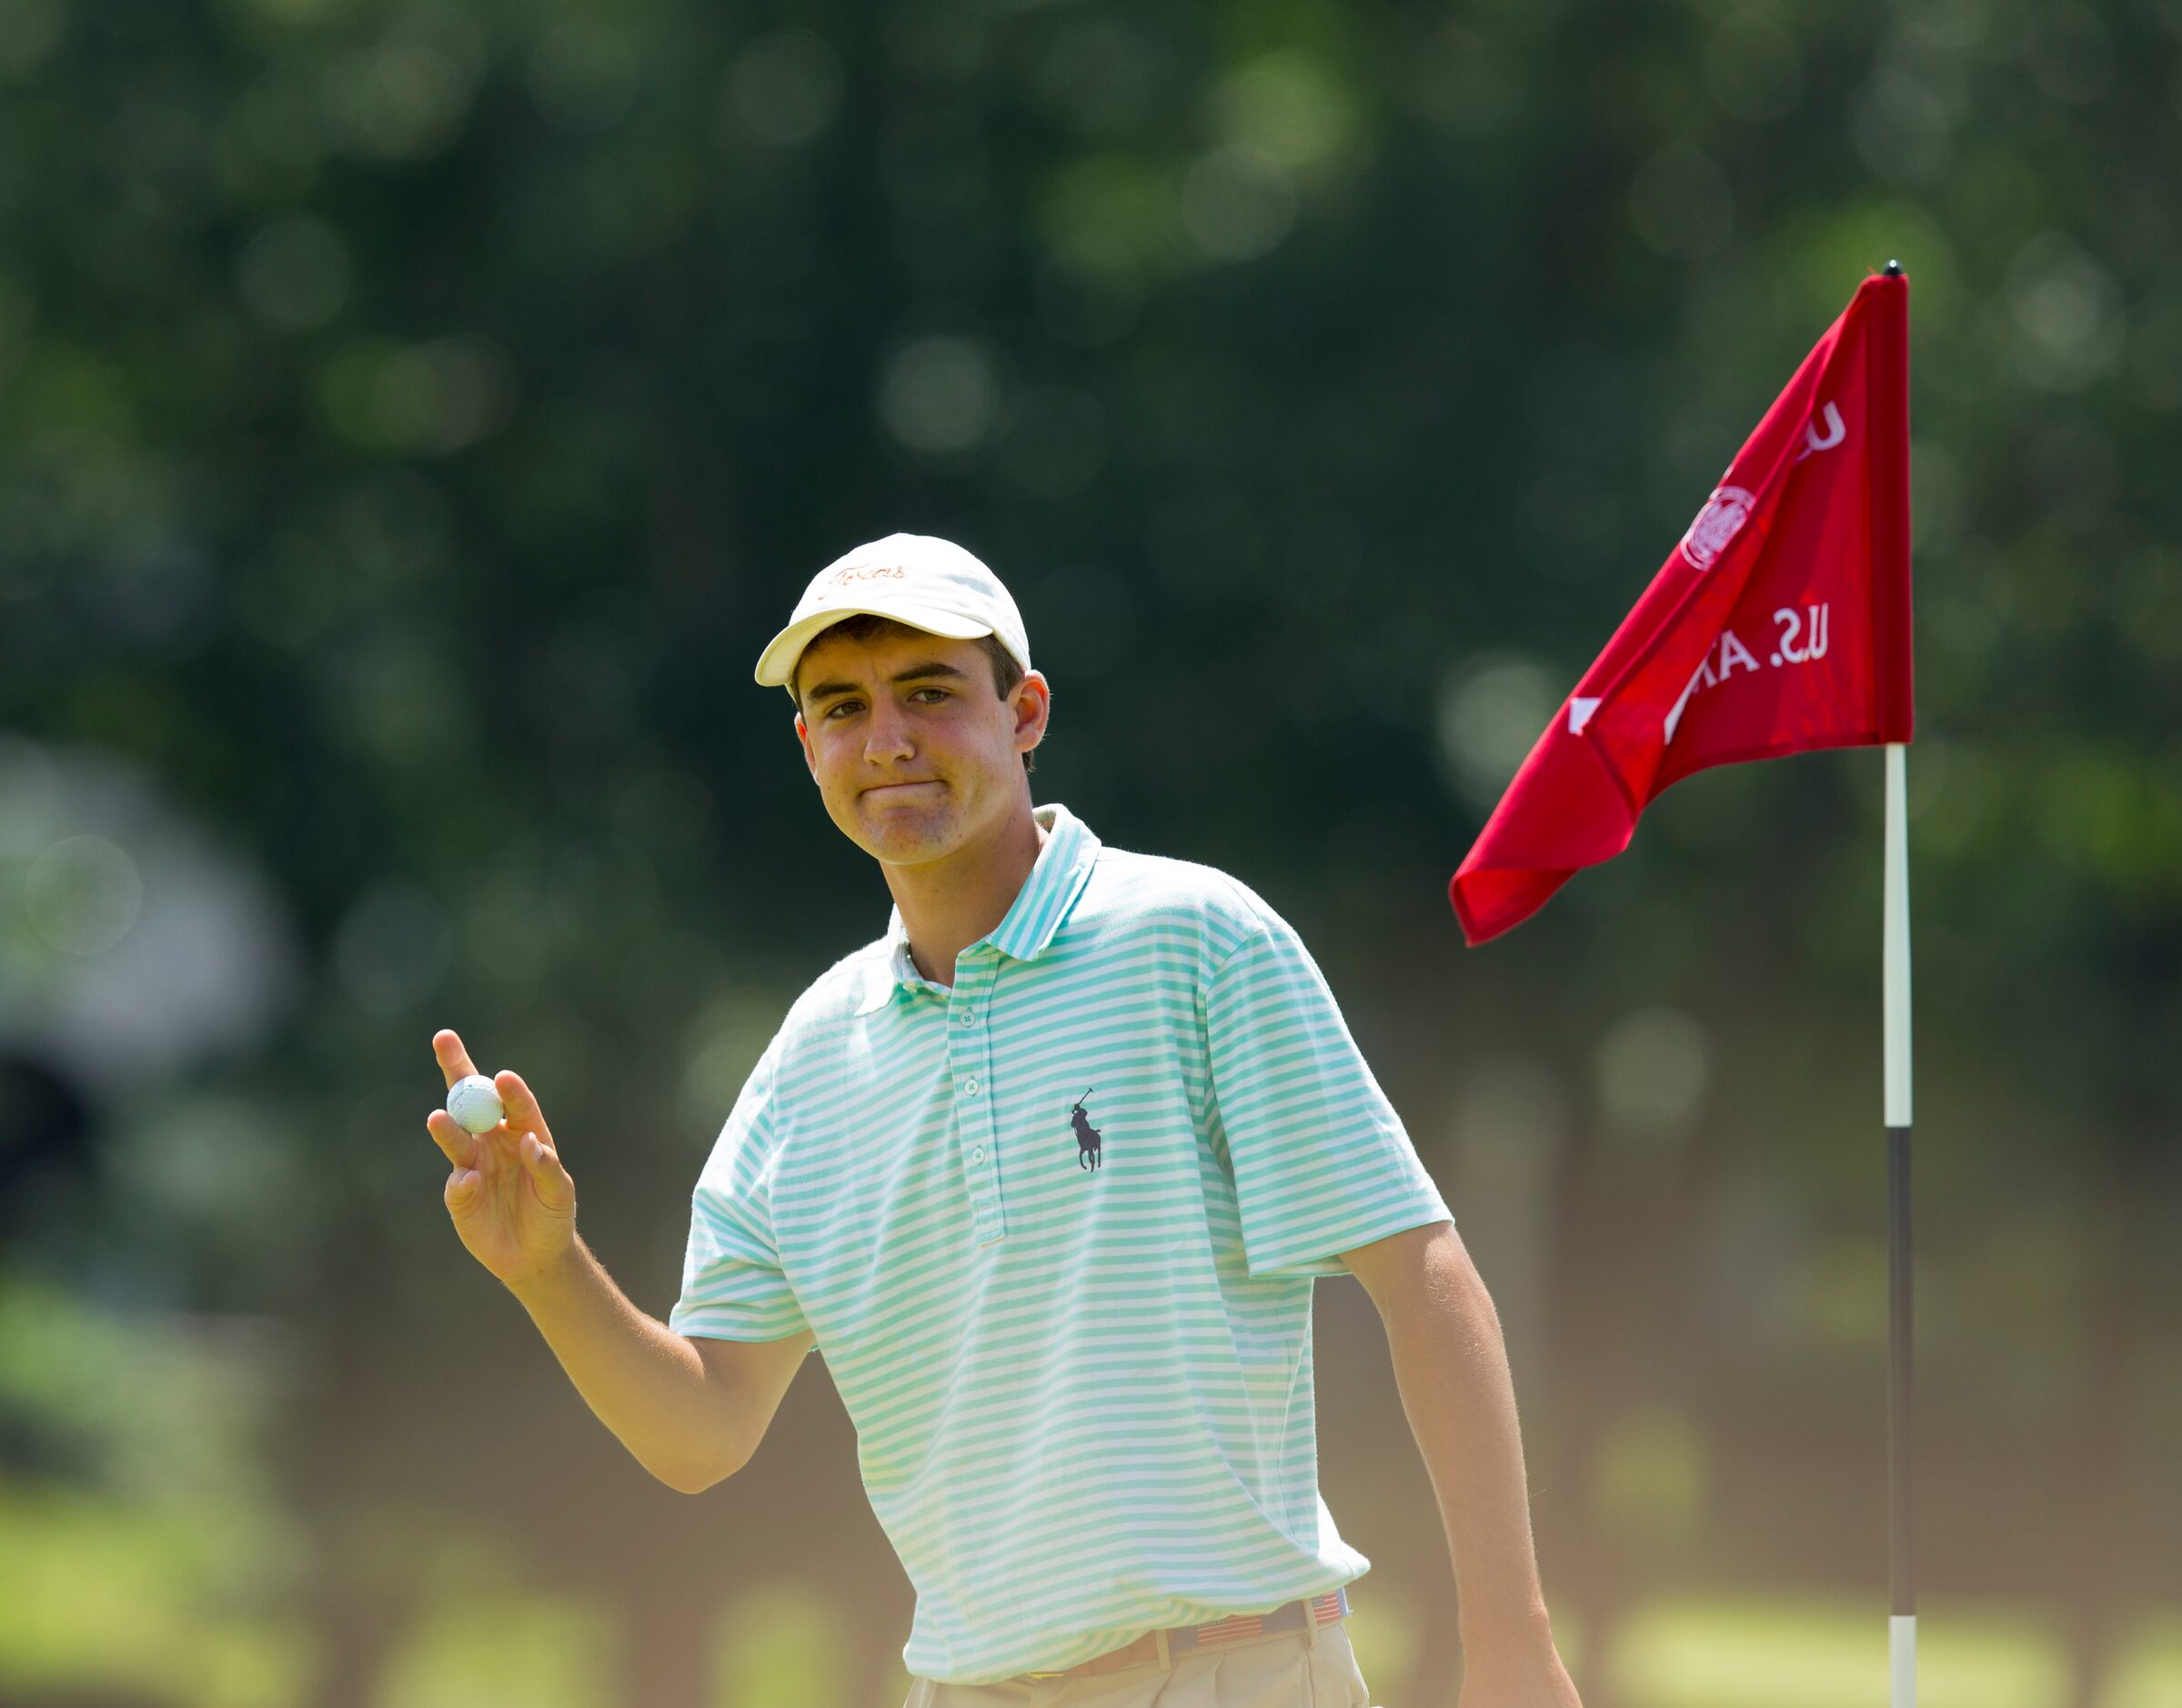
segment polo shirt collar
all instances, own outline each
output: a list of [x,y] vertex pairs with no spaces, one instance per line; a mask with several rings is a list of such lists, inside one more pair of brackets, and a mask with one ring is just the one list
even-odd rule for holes
[[[1071,912],[1094,867],[1101,843],[1093,832],[1059,802],[1036,807],[1033,817],[1048,834],[1031,872],[1001,924],[982,939],[1016,960],[1032,960],[1043,953]],[[868,975],[866,992],[856,1011],[862,1016],[884,1008],[898,990],[927,985],[910,954],[908,933],[898,906],[891,910],[884,943],[886,953]]]

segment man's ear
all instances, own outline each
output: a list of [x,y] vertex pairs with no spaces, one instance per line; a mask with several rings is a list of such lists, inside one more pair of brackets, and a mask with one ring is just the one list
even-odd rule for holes
[[1020,679],[1010,696],[1015,717],[1015,743],[1018,752],[1028,752],[1041,743],[1050,720],[1051,700],[1050,685],[1041,671],[1031,670]]
[[806,760],[807,768],[815,780],[816,775],[815,759],[812,752],[808,727],[799,710],[793,718],[793,727]]

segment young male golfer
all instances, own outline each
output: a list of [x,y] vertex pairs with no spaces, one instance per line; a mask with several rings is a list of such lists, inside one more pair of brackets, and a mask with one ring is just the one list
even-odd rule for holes
[[[1517,1415],[1496,1313],[1436,1191],[1295,932],[1248,888],[1213,869],[1110,849],[1060,804],[1032,808],[1026,759],[1046,732],[1050,701],[1012,598],[983,563],[949,541],[900,533],[857,548],[820,572],[756,666],[759,683],[789,689],[806,763],[836,826],[879,863],[896,906],[886,935],[832,967],[798,1000],[751,1072],[696,1184],[681,1295],[664,1325],[630,1304],[574,1232],[575,1187],[525,1080],[499,1072],[506,1122],[476,1138],[438,1110],[427,1126],[453,1165],[444,1197],[462,1241],[524,1304],[589,1405],[648,1470],[678,1491],[700,1492],[749,1462],[806,1351],[819,1346],[857,1430],[865,1489],[917,1592],[908,1707],[1363,1708],[1370,1697],[1340,1621],[1367,1560],[1342,1540],[1318,1491],[1311,1329],[1313,1277],[1354,1271],[1383,1317],[1403,1401],[1437,1492],[1458,1572],[1467,1708],[1575,1708],[1536,1578]],[[454,1031],[432,1040],[448,1084],[475,1070]],[[1219,712],[1192,735],[1216,759]]]

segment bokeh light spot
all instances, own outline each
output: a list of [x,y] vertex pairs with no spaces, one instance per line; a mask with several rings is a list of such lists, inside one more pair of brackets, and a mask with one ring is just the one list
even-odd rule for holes
[[127,934],[141,912],[145,893],[137,867],[127,852],[107,839],[87,834],[63,839],[45,849],[31,865],[25,878],[25,899],[34,929],[51,948],[70,955],[94,956],[111,949]]
[[1285,172],[1275,161],[1251,147],[1229,146],[1209,152],[1192,166],[1182,185],[1181,210],[1185,229],[1199,249],[1215,261],[1234,262],[1257,258],[1278,246],[1295,224],[1297,197]]
[[1214,105],[1221,129],[1231,141],[1286,169],[1302,168],[1333,153],[1346,140],[1353,122],[1349,100],[1327,72],[1309,55],[1292,49],[1265,55],[1227,76],[1215,93]]
[[64,0],[13,0],[0,7],[0,76],[20,76],[34,71],[47,59],[59,41],[68,16]]
[[1563,696],[1540,665],[1525,658],[1491,655],[1465,662],[1448,677],[1441,691],[1437,725],[1441,758],[1452,781],[1473,804],[1490,809],[1555,713]]
[[1638,1406],[1614,1421],[1601,1440],[1592,1469],[1594,1501],[1604,1523],[1649,1546],[1668,1546],[1689,1538],[1694,1532],[1704,1505],[1706,1476],[1704,1450],[1694,1422],[1684,1413],[1663,1404]]
[[2050,228],[2026,240],[2012,260],[2006,279],[2006,301],[2023,337],[2015,347],[2021,374],[2035,386],[2056,391],[2078,390],[2111,367],[2124,345],[2126,328],[2118,287],[2107,269],[2069,236]]
[[878,406],[882,423],[899,442],[912,449],[931,454],[957,453],[970,449],[985,437],[999,410],[1000,391],[991,357],[980,342],[961,337],[934,337],[915,340],[898,352],[883,371]]
[[1686,1135],[1700,1112],[1711,1072],[1704,1029],[1690,1016],[1670,1009],[1655,1008],[1632,1014],[1614,1026],[1602,1040],[1595,1063],[1601,1114],[1616,1130],[1638,1138],[1668,1139]]
[[343,988],[358,1005],[376,1017],[390,1020],[409,1012],[441,989],[452,959],[453,932],[445,910],[421,887],[396,879],[375,887],[356,901],[340,923],[333,943],[333,965]]
[[243,250],[236,264],[237,287],[246,305],[267,327],[293,334],[312,330],[332,319],[346,301],[351,283],[348,251],[338,232],[327,221],[308,214],[294,214],[270,221],[256,234]]
[[744,46],[729,70],[725,92],[728,110],[745,133],[759,141],[779,147],[798,147],[816,140],[833,120],[841,98],[842,73],[838,55],[823,38],[806,29],[787,28],[760,35]]

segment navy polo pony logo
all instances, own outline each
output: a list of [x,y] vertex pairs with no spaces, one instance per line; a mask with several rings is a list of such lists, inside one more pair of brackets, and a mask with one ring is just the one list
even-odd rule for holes
[[1101,1166],[1101,1132],[1091,1124],[1084,1105],[1094,1088],[1089,1090],[1077,1100],[1071,1112],[1071,1122],[1080,1147],[1079,1163],[1081,1168],[1095,1170]]

